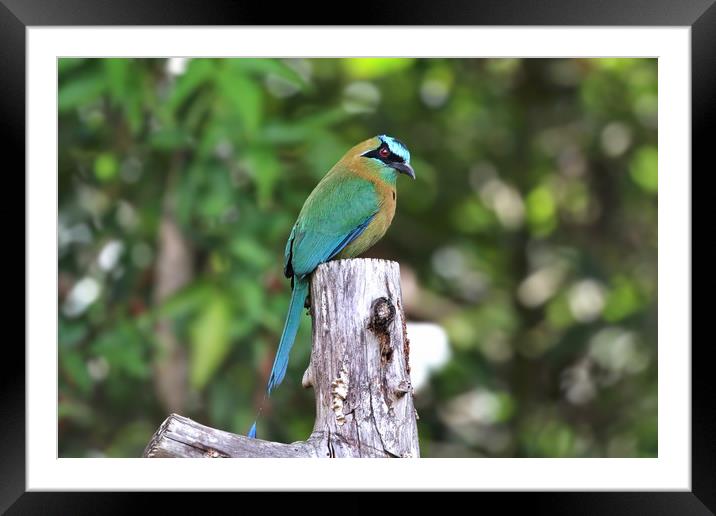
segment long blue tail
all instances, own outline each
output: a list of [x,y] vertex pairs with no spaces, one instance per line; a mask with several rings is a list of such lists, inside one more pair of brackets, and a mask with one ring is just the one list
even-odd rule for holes
[[271,372],[267,388],[268,394],[281,383],[286,373],[290,351],[293,345],[301,319],[301,315],[308,292],[309,283],[307,278],[299,280],[294,277],[294,286],[288,312],[283,331],[278,348]]
[[[282,334],[270,375],[267,388],[267,395],[281,383],[285,376],[287,368],[290,351],[293,345],[300,323],[302,312],[308,292],[309,283],[307,278],[299,280],[294,277],[294,285],[290,303]],[[247,435],[252,438],[256,438],[256,422],[254,422]],[[258,412],[263,408],[263,402]]]

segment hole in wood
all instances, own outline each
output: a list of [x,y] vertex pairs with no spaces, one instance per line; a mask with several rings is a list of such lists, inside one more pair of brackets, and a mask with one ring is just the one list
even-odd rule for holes
[[396,310],[390,300],[384,297],[373,300],[371,311],[371,320],[369,324],[369,329],[377,335],[380,345],[381,359],[383,363],[387,363],[392,359],[393,351],[390,338],[390,333],[389,328],[395,317]]
[[371,311],[371,319],[369,327],[374,333],[387,333],[390,325],[394,319],[396,310],[392,303],[384,296],[373,301]]

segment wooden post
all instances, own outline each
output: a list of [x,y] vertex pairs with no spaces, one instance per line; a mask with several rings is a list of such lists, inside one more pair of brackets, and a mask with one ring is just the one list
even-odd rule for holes
[[[399,266],[395,262],[373,259],[335,260],[318,266],[311,279],[311,309],[313,336],[311,359],[302,381],[303,387],[315,389],[316,417],[313,431],[306,441],[284,444],[254,439],[206,427],[174,413],[163,422],[144,451],[145,457],[419,457],[418,437],[409,366],[409,346],[401,298]],[[291,379],[287,378],[282,388],[292,388]]]

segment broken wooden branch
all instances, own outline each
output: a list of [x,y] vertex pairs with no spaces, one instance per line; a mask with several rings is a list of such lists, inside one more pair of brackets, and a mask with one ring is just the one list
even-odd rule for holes
[[[204,426],[187,418],[172,413],[157,430],[144,452],[144,457],[419,457],[419,449],[416,419],[409,373],[409,347],[401,298],[399,266],[395,262],[373,259],[335,260],[319,266],[311,278],[311,309],[313,336],[311,360],[301,382],[304,387],[315,389],[316,417],[313,431],[306,441],[286,444],[253,439]],[[290,377],[283,387],[291,388]]]

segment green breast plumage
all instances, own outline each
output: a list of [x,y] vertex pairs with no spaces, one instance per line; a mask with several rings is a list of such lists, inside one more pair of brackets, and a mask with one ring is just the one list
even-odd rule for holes
[[358,236],[339,253],[333,258],[338,259],[357,257],[371,247],[384,236],[390,226],[395,213],[396,201],[395,188],[379,181],[380,182],[371,182],[375,193],[379,209],[364,231]]
[[[301,276],[309,274],[321,263],[335,257],[349,247],[354,247],[357,241],[364,241],[360,238],[367,230],[371,236],[383,225],[383,217],[378,216],[381,206],[378,193],[373,183],[346,170],[338,168],[326,175],[306,200],[293,229],[286,247],[286,272]],[[380,236],[386,231],[386,225]]]

